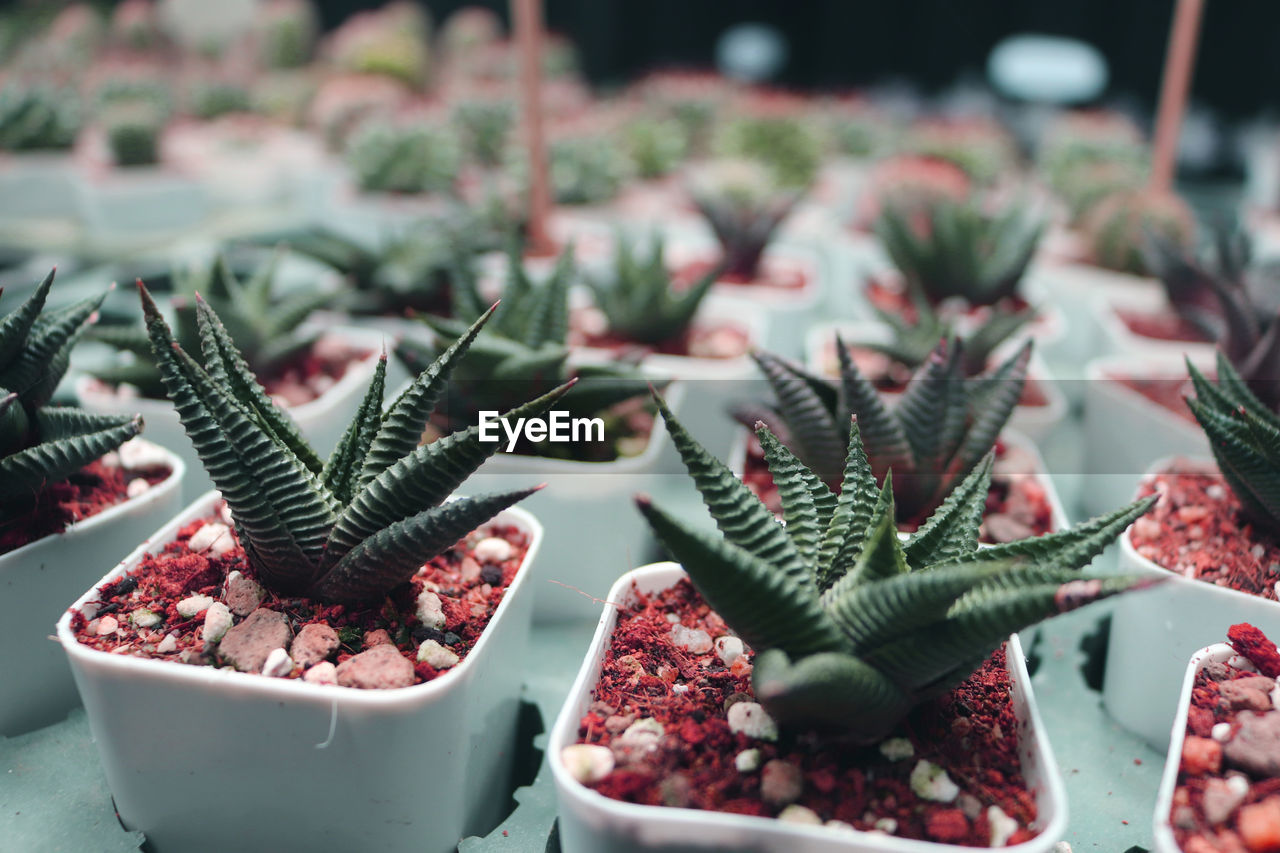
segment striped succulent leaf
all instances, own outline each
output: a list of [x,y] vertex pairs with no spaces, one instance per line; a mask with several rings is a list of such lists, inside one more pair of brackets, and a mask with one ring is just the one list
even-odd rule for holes
[[1008,635],[1061,612],[1149,583],[1137,577],[1094,577],[1081,572],[1096,555],[1155,501],[1151,497],[1066,531],[991,548],[978,548],[978,529],[991,477],[993,454],[987,453],[917,532],[903,539],[896,530],[892,474],[880,488],[871,474],[856,418],[852,420],[841,490],[837,496],[761,423],[756,430],[782,500],[785,523],[779,523],[746,485],[694,440],[659,399],[668,431],[720,532],[708,532],[638,496],[638,508],[710,605],[757,654],[751,679],[756,697],[780,724],[795,728],[830,728],[867,743],[883,738],[911,708],[964,680]]
[[[275,406],[251,373],[214,309],[201,298],[195,303],[204,364],[186,354],[143,285],[139,284],[147,330],[169,396],[211,479],[225,498],[250,564],[263,584],[285,594],[304,594],[336,603],[373,602],[410,578],[423,564],[504,509],[532,493],[537,488],[445,501],[498,447],[481,441],[475,428],[421,447],[417,444],[426,419],[493,309],[474,323],[384,411],[385,356],[353,420],[327,462],[320,460],[288,415]],[[542,413],[569,389],[563,385],[507,415],[528,416]]]
[[22,509],[45,485],[63,480],[142,431],[141,416],[97,415],[73,408],[47,406],[68,367],[71,350],[106,295],[87,299],[45,313],[44,308],[55,274],[52,270],[22,305],[0,320],[0,517]]

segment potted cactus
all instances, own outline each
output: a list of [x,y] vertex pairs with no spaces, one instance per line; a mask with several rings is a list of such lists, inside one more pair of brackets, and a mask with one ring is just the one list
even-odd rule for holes
[[56,310],[44,310],[55,275],[50,271],[28,299],[0,321],[0,585],[6,590],[0,605],[0,668],[7,687],[0,695],[0,735],[9,736],[55,721],[75,704],[75,689],[63,656],[45,642],[49,626],[84,585],[95,561],[120,558],[151,530],[179,508],[183,463],[170,452],[135,438],[144,426],[138,414],[105,415],[48,404],[68,365],[69,354],[103,297],[88,298]]
[[[636,502],[661,541],[682,564],[644,568],[616,585],[578,679],[553,729],[548,749],[560,798],[560,837],[566,853],[591,850],[730,849],[897,850],[905,839],[1047,851],[1062,831],[1060,780],[1038,726],[1017,638],[1009,634],[1047,617],[1143,584],[1131,578],[1093,578],[1080,571],[1154,501],[1149,498],[1068,531],[980,550],[976,534],[993,462],[989,453],[912,538],[898,538],[892,485],[877,486],[854,421],[838,495],[761,425],[758,435],[786,497],[785,526],[665,412],[669,431],[721,534],[703,532],[642,496]],[[961,791],[974,767],[999,768],[984,784]]]
[[962,120],[939,120],[930,119],[920,121],[906,131],[902,145],[908,154],[952,164],[959,168],[978,186],[990,186],[1016,172],[1018,160],[1016,143],[1010,134],[996,122],[982,119]]
[[[1186,401],[1204,432],[1216,466],[1207,459],[1163,459],[1153,464],[1137,489],[1140,495],[1158,494],[1162,500],[1155,510],[1121,537],[1121,570],[1174,579],[1150,599],[1151,609],[1132,610],[1121,603],[1112,622],[1103,698],[1108,711],[1122,724],[1162,751],[1167,743],[1180,680],[1186,659],[1198,646],[1199,631],[1222,634],[1234,623],[1248,621],[1269,634],[1280,635],[1280,605],[1276,604],[1275,564],[1280,561],[1275,535],[1280,516],[1271,491],[1280,474],[1271,449],[1280,430],[1280,418],[1257,398],[1222,354],[1216,360],[1217,383],[1211,383],[1195,365],[1187,363],[1196,397]],[[1196,632],[1185,630],[1194,623]]]
[[[248,838],[265,847],[376,848],[390,850],[452,851],[461,836],[490,827],[503,805],[491,792],[503,786],[516,729],[519,651],[527,641],[529,567],[542,531],[531,515],[508,508],[539,487],[449,499],[497,446],[483,441],[475,425],[429,447],[419,447],[420,424],[437,402],[487,315],[466,332],[384,412],[385,359],[334,454],[322,461],[289,417],[274,407],[208,303],[197,302],[204,368],[182,349],[144,288],[140,287],[149,336],[167,391],[221,495],[209,492],[154,535],[77,601],[58,623],[58,636],[75,672],[120,819],[159,847],[234,846]],[[535,416],[547,410],[566,389],[561,388],[506,415]],[[183,725],[136,725],[139,700],[152,718]],[[351,809],[351,783],[361,790],[359,808]],[[372,768],[359,779],[350,774],[361,765]]]
[[882,160],[869,174],[865,191],[860,195],[859,200],[846,214],[850,228],[856,235],[869,234],[885,205],[891,202],[901,211],[929,210],[939,199],[948,199],[959,202],[969,197],[974,190],[972,182],[963,170],[951,163],[924,157],[899,155]]
[[0,194],[4,196],[3,217],[16,221],[45,217],[69,217],[77,213],[77,190],[69,156],[83,123],[83,108],[79,97],[72,89],[8,79],[0,88],[0,161]]
[[345,157],[355,185],[341,188],[331,201],[328,213],[335,221],[352,218],[364,219],[378,231],[395,231],[425,216],[439,213],[445,198],[454,189],[461,164],[462,153],[455,131],[444,121],[426,118],[410,121],[395,121],[375,116],[365,120],[354,130],[346,142]]
[[[260,264],[250,277],[241,280],[221,254],[208,265],[177,272],[171,304],[182,345],[189,351],[199,352],[199,336],[195,298],[198,293],[223,317],[252,372],[268,389],[277,407],[288,408],[307,438],[324,452],[337,445],[345,418],[357,409],[363,390],[377,366],[384,339],[374,330],[305,324],[314,310],[333,301],[333,292],[305,291],[282,297],[275,292],[278,253]],[[184,436],[178,414],[166,397],[161,368],[154,360],[145,328],[134,326],[98,326],[91,337],[116,349],[114,359],[86,367],[86,373],[75,382],[80,405],[99,413],[142,410],[156,438],[168,447],[180,448],[189,467],[183,493],[189,500],[209,489],[209,482]]]

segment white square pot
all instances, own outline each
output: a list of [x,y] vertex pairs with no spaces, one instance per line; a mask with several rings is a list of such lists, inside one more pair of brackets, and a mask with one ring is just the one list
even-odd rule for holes
[[114,170],[101,175],[82,178],[79,183],[81,215],[90,241],[105,245],[115,242],[140,242],[165,237],[202,224],[213,210],[208,192],[196,179],[160,168],[140,167]]
[[[563,747],[576,743],[579,723],[590,704],[619,611],[617,607],[605,606],[589,651],[568,698],[550,733],[547,755],[558,794],[560,840],[564,853],[643,853],[648,850],[669,853],[705,853],[709,851],[752,851],[756,853],[927,853],[959,848],[950,845],[879,835],[784,823],[773,819],[697,810],[639,805],[610,799],[576,782],[559,759]],[[1067,805],[1062,781],[1040,720],[1017,635],[1008,640],[1007,659],[1012,685],[1012,700],[1019,722],[1020,758],[1029,789],[1036,794],[1041,832],[1034,840],[1005,848],[1018,853],[1049,851],[1066,830]],[[631,600],[632,584],[649,595],[670,587],[686,575],[676,563],[661,563],[643,567],[617,580],[607,599],[624,605]]]
[[10,736],[60,720],[78,701],[70,670],[60,649],[50,639],[50,632],[69,601],[93,581],[103,565],[121,558],[180,508],[184,461],[160,447],[171,470],[170,477],[141,494],[70,526],[62,533],[50,535],[0,556],[0,700],[0,736]]
[[1096,328],[1100,331],[1099,352],[1140,357],[1175,358],[1188,354],[1197,357],[1211,355],[1217,347],[1214,343],[1173,341],[1139,335],[1130,329],[1118,312],[1123,310],[1140,314],[1173,314],[1163,289],[1132,289],[1106,292],[1095,296],[1089,303]]
[[[524,510],[510,508],[495,519],[518,527],[531,538],[525,561],[479,640],[461,663],[431,682],[400,689],[360,690],[106,653],[81,645],[72,633],[70,611],[58,622],[58,638],[70,661],[119,817],[126,828],[144,832],[157,851],[298,850],[333,851],[376,850],[440,853],[453,850],[464,835],[485,833],[501,816],[516,731],[523,649],[527,647],[530,611],[530,568],[542,539],[542,526]],[[219,498],[211,491],[165,525],[72,606],[91,615],[97,587],[120,576],[173,539],[184,524],[215,511]]]
[[[1139,554],[1131,543],[1132,526],[1121,535],[1117,572],[1165,580],[1161,585],[1139,596],[1117,596],[1111,621],[1102,696],[1105,709],[1118,722],[1160,752],[1168,745],[1181,681],[1188,657],[1206,637],[1226,636],[1231,625],[1247,621],[1272,636],[1280,636],[1280,603],[1211,583],[1191,579],[1165,569]],[[1217,466],[1207,458],[1193,461],[1177,460],[1186,470],[1217,473]],[[1168,467],[1174,460],[1162,458],[1148,469],[1149,475]]]
[[71,153],[49,152],[20,152],[0,155],[0,222],[19,223],[30,219],[75,217],[79,211],[77,183]]

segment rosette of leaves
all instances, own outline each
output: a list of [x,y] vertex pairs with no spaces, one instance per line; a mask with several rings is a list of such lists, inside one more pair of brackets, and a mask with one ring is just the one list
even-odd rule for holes
[[1122,114],[1097,111],[1066,113],[1049,124],[1041,139],[1036,166],[1054,193],[1067,204],[1071,223],[1077,226],[1091,206],[1111,192],[1138,189],[1144,184],[1149,167],[1149,153],[1138,128]]
[[505,159],[508,141],[515,118],[513,104],[504,100],[469,100],[455,105],[452,116],[466,154],[472,161],[487,168],[495,168],[501,166]]
[[908,130],[903,144],[907,153],[936,159],[951,163],[963,170],[976,184],[991,185],[1017,161],[1017,148],[1011,136],[997,123],[978,120],[957,122],[935,121],[923,121]]
[[1089,246],[1094,263],[1104,268],[1140,276],[1151,275],[1144,257],[1144,245],[1151,235],[1159,235],[1179,245],[1191,247],[1195,240],[1195,218],[1189,206],[1176,194],[1139,189],[1112,193],[1094,205],[1086,217],[1082,227],[1083,234]]
[[[1217,382],[1210,382],[1188,359],[1187,364],[1196,397],[1187,397],[1187,403],[1206,435],[1220,472],[1248,516],[1269,532],[1280,528],[1280,417],[1259,398],[1220,351],[1216,360]],[[1270,380],[1273,386],[1280,384],[1280,375],[1273,374]]]
[[[318,331],[300,333],[300,326],[314,311],[332,303],[335,294],[311,289],[279,298],[275,293],[275,275],[279,254],[275,254],[243,282],[233,272],[224,255],[219,255],[211,265],[174,273],[175,294],[170,301],[179,343],[189,352],[201,352],[197,304],[202,300],[218,313],[246,364],[256,377],[272,376],[310,350],[321,335]],[[115,385],[126,383],[137,387],[144,396],[159,400],[165,397],[162,371],[151,355],[151,347],[146,329],[132,326],[98,326],[90,337],[114,347],[126,358],[120,363],[99,367],[90,372],[99,380]]]
[[188,110],[197,118],[204,120],[211,120],[231,113],[248,112],[253,104],[249,88],[237,81],[217,78],[200,80],[193,84],[188,93]]
[[622,142],[635,167],[636,174],[643,179],[653,179],[662,177],[674,171],[687,156],[688,144],[684,126],[674,118],[640,117],[624,125],[621,131]]
[[804,191],[813,183],[822,160],[822,142],[819,136],[803,117],[785,116],[739,117],[726,123],[718,132],[714,145],[718,154],[724,157],[749,159],[760,163],[768,169],[777,185],[792,190]]
[[802,193],[777,187],[762,167],[749,161],[722,161],[700,170],[690,182],[690,195],[695,205],[714,233],[723,253],[722,264],[725,276],[741,281],[753,281],[758,277],[763,254],[779,228],[801,197]]
[[[534,282],[524,269],[518,245],[513,242],[509,252],[509,269],[501,300],[484,332],[473,342],[468,360],[455,371],[439,416],[444,434],[476,422],[481,411],[500,411],[511,408],[512,401],[542,394],[575,378],[579,381],[560,398],[557,408],[574,417],[603,417],[607,445],[623,426],[607,410],[648,393],[650,381],[636,366],[622,362],[570,365],[568,293],[576,275],[571,247],[562,252],[551,275],[541,283]],[[465,324],[485,310],[474,275],[460,275],[454,282],[452,319],[422,315],[421,319],[444,341],[456,337]],[[395,352],[412,373],[419,370],[439,353],[405,338]],[[573,452],[561,445],[539,444],[538,453]]]
[[1031,340],[996,367],[977,377],[968,377],[963,369],[964,346],[956,339],[941,342],[908,383],[897,402],[891,407],[854,363],[841,337],[835,338],[841,374],[836,381],[825,380],[767,351],[752,354],[776,398],[770,403],[737,406],[733,415],[747,426],[760,420],[769,424],[779,439],[825,483],[838,484],[844,467],[849,419],[857,416],[872,472],[883,483],[893,470],[893,490],[899,521],[920,521],[941,504],[961,480],[974,469],[993,446],[1021,397],[1032,348]]
[[895,267],[900,271],[908,286],[935,304],[957,297],[974,306],[992,305],[1015,296],[1044,232],[1044,222],[1017,205],[995,215],[987,215],[975,201],[958,202],[940,198],[924,209],[900,209],[890,201],[881,211],[873,228]]
[[[914,295],[915,320],[909,320],[902,313],[888,311],[876,305],[871,306],[879,320],[891,331],[888,342],[866,342],[859,345],[880,353],[913,370],[924,364],[942,340],[957,337],[953,323],[926,300]],[[975,377],[985,370],[994,352],[1028,324],[1035,316],[1034,309],[1011,310],[998,306],[990,309],[975,328],[963,337],[961,365],[966,376]]]
[[[556,139],[549,145],[549,174],[553,195],[557,203],[571,205],[584,205],[605,203],[615,198],[631,175],[631,166],[625,154],[611,141],[602,137],[587,136]],[[521,159],[519,168],[528,168]]]
[[456,137],[447,126],[428,121],[400,123],[375,118],[364,122],[347,141],[346,160],[353,170],[360,189],[367,192],[386,192],[412,194],[449,191],[453,186],[459,170],[461,154]]
[[159,140],[166,123],[166,114],[153,104],[139,100],[114,103],[103,111],[102,120],[109,148],[116,166],[125,168],[155,165],[160,159]]
[[651,242],[647,257],[640,257],[630,241],[620,238],[614,258],[612,279],[607,282],[591,277],[587,279],[597,306],[605,315],[610,331],[631,342],[654,345],[680,339],[687,332],[700,305],[719,276],[721,270],[713,269],[689,287],[679,290],[673,289],[670,272],[665,264],[664,240],[656,235]]
[[31,509],[31,502],[45,485],[63,480],[142,431],[142,416],[100,415],[69,407],[52,407],[48,405],[69,364],[71,350],[106,295],[81,300],[60,309],[45,311],[45,303],[55,276],[51,271],[23,304],[0,320],[0,521]]
[[46,84],[26,84],[16,81],[11,81],[0,87],[0,150],[13,151],[64,150],[72,147],[81,128],[83,118],[80,98],[73,90]]
[[1154,496],[1062,532],[985,548],[978,547],[978,531],[992,474],[993,454],[986,453],[921,527],[904,541],[898,537],[892,477],[878,487],[856,419],[849,430],[837,493],[762,424],[756,430],[783,503],[784,526],[730,470],[694,441],[664,406],[659,405],[669,432],[720,533],[699,528],[640,497],[636,501],[658,538],[683,567],[707,602],[755,652],[752,677],[753,694],[780,726],[795,729],[829,729],[862,742],[882,740],[913,707],[949,690],[970,675],[1009,635],[1046,618],[1147,583],[1134,577],[1091,577],[1080,571],[1155,501]]
[[829,135],[835,150],[845,156],[858,159],[868,159],[880,156],[890,151],[898,132],[893,121],[889,116],[870,106],[862,105],[842,108],[837,105],[829,119]]
[[[465,535],[538,488],[445,501],[496,449],[496,443],[481,442],[476,426],[419,448],[421,425],[440,398],[452,372],[485,320],[477,321],[383,412],[386,360],[382,360],[353,421],[328,460],[321,460],[286,413],[275,406],[255,379],[215,312],[202,299],[196,303],[203,367],[178,344],[144,286],[139,285],[149,338],[169,397],[206,470],[229,507],[241,546],[258,579],[275,592],[352,605],[375,603],[410,578],[430,559],[450,548]],[[511,417],[532,416],[548,409],[561,389],[506,414]]]

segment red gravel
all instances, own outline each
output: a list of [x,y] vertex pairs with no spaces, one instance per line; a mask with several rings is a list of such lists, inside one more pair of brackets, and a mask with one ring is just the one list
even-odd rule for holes
[[330,384],[338,382],[353,365],[365,361],[374,353],[370,350],[349,348],[340,348],[327,344],[321,355],[317,355],[315,346],[283,366],[272,376],[260,379],[266,392],[271,396],[290,386],[301,386],[309,393],[311,401],[322,395],[316,392],[312,385],[320,377],[328,378]]
[[1114,309],[1116,314],[1129,330],[1134,335],[1169,342],[1206,343],[1210,340],[1201,330],[1184,319],[1170,312],[1164,313],[1154,313],[1125,309]]
[[682,336],[655,344],[640,344],[612,332],[595,335],[574,330],[581,339],[581,345],[591,347],[606,349],[616,352],[631,351],[688,357],[697,352],[696,357],[710,357],[701,354],[707,350],[707,341],[712,338],[727,337],[735,343],[732,347],[727,347],[725,354],[711,357],[729,359],[741,357],[749,351],[751,343],[749,336],[742,328],[726,323],[718,323],[710,326],[698,325],[688,328]]
[[[758,275],[753,280],[734,275],[724,275],[717,279],[718,284],[754,286],[788,290],[804,290],[809,284],[808,276],[800,269],[788,266],[781,269],[771,267],[767,260],[762,264]],[[685,287],[710,272],[717,263],[717,259],[701,259],[688,262],[678,267],[673,273],[674,282],[684,282]]]
[[[1017,750],[1020,727],[1013,710],[1003,648],[995,652],[968,680],[947,695],[914,711],[891,736],[910,739],[916,754],[892,763],[875,748],[858,746],[832,736],[803,732],[771,743],[729,730],[725,710],[737,701],[752,701],[749,652],[726,669],[714,651],[699,656],[672,644],[668,614],[674,614],[684,626],[722,637],[728,630],[686,579],[652,598],[633,590],[633,603],[620,614],[589,712],[582,717],[578,742],[607,745],[634,719],[654,718],[667,732],[655,751],[630,762],[620,762],[609,776],[591,787],[608,797],[629,802],[774,817],[782,808],[761,798],[761,772],[738,772],[734,758],[744,749],[759,748],[761,767],[777,758],[800,768],[804,786],[798,802],[825,820],[839,820],[868,831],[883,817],[897,821],[896,835],[985,848],[989,844],[988,805],[996,804],[1020,824],[1009,844],[1034,838],[1035,801],[1022,776]],[[920,758],[942,766],[963,792],[951,804],[922,800],[910,789],[909,775]]]
[[47,485],[32,501],[26,501],[20,506],[15,502],[6,502],[0,516],[6,519],[0,526],[0,554],[14,550],[44,537],[64,531],[72,523],[86,519],[127,500],[127,486],[132,479],[141,478],[154,485],[168,478],[171,471],[157,468],[134,471],[105,466],[99,459],[61,482]]
[[[868,300],[875,306],[887,311],[901,316],[909,322],[914,322],[918,316],[915,306],[900,276],[896,272],[870,277],[865,282],[865,293]],[[1007,299],[998,304],[1014,312],[1025,310],[1030,304],[1021,296],[1016,294],[1011,298]],[[974,317],[988,310],[986,306],[968,306],[963,312],[965,316]],[[1033,326],[1036,321],[1032,319]]]
[[1135,523],[1129,534],[1131,543],[1138,553],[1169,571],[1273,600],[1277,599],[1275,586],[1280,577],[1280,544],[1272,534],[1256,527],[1244,515],[1239,501],[1218,474],[1161,472],[1141,485],[1140,492],[1143,496],[1159,492],[1163,496],[1153,509]]
[[[416,658],[419,642],[433,638],[463,659],[478,639],[513,581],[528,546],[527,537],[513,526],[488,525],[426,564],[410,582],[403,584],[377,605],[361,608],[326,604],[301,597],[282,597],[268,591],[260,606],[286,614],[294,635],[306,624],[325,622],[337,631],[343,642],[332,662],[341,663],[359,651],[366,631],[385,630],[404,657],[415,665],[417,683],[428,682],[441,673]],[[220,665],[216,647],[207,651],[200,635],[205,613],[186,619],[177,612],[176,603],[198,593],[220,600],[227,574],[237,570],[251,578],[255,575],[239,545],[221,557],[191,552],[185,543],[206,523],[222,520],[216,514],[187,524],[160,553],[147,555],[127,577],[100,586],[98,617],[113,613],[119,621],[118,632],[101,636],[90,630],[91,623],[80,611],[73,614],[72,627],[79,642],[104,652],[206,665]],[[511,558],[501,564],[501,578],[486,569],[470,579],[463,579],[463,560],[472,557],[474,541],[487,536],[502,537],[514,546]],[[415,614],[417,597],[427,583],[435,584],[447,620],[442,632],[422,626]],[[163,622],[151,628],[136,628],[127,616],[139,608],[163,615]],[[176,651],[162,654],[156,647],[169,633],[176,636]],[[303,669],[295,666],[289,678],[301,678]]]
[[[1172,378],[1137,378],[1129,376],[1113,375],[1108,379],[1119,383],[1188,422],[1196,423],[1194,416],[1185,402],[1185,396],[1192,394],[1192,385],[1188,377]],[[1213,376],[1206,372],[1206,377],[1212,380]]]

